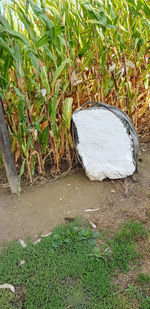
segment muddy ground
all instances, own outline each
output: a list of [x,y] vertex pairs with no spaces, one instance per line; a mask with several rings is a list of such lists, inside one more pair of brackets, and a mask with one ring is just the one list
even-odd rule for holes
[[[120,223],[131,220],[137,220],[143,222],[148,229],[150,229],[150,144],[142,144],[139,156],[140,160],[138,168],[138,174],[123,180],[112,181],[108,180],[101,182],[92,182],[87,179],[83,170],[79,171],[60,179],[44,184],[37,182],[32,187],[23,187],[23,191],[19,197],[10,193],[9,188],[5,188],[1,173],[0,182],[0,241],[1,247],[6,242],[11,240],[20,238],[25,239],[29,235],[36,240],[36,235],[40,233],[44,234],[49,232],[57,225],[77,216],[81,215],[95,224],[97,229],[108,229],[110,232],[116,230]],[[150,272],[150,253],[149,242],[147,242],[146,247],[145,263],[143,263],[143,268]],[[94,210],[90,212],[86,212],[87,209]]]

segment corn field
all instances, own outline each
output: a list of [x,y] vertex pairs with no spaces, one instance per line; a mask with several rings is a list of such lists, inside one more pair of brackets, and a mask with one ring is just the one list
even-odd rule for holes
[[24,172],[31,183],[36,172],[42,175],[48,173],[54,176],[61,171],[64,164],[68,170],[72,168],[73,163],[76,159],[70,132],[71,113],[87,101],[94,100],[114,105],[120,108],[129,115],[139,134],[144,138],[148,137],[150,129],[150,2],[145,0],[58,0],[54,1],[50,0],[17,0],[15,1],[3,1],[3,8],[0,15],[0,95],[10,138],[11,146],[17,168],[21,176]]

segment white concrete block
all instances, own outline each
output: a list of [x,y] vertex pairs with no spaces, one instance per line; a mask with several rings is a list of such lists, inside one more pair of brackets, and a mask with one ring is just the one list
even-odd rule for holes
[[101,181],[106,178],[114,179],[125,178],[125,177],[133,174],[136,168],[133,159],[133,141],[131,135],[128,134],[126,128],[120,119],[114,113],[107,109],[101,108],[91,108],[82,110],[73,114],[72,118],[77,130],[78,138],[78,142],[76,146],[77,151],[82,160],[85,170],[86,174],[90,180],[97,180]]

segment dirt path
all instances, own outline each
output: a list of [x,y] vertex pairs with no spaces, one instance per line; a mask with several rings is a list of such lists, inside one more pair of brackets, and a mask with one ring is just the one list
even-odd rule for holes
[[[47,233],[53,229],[57,224],[64,223],[65,217],[73,217],[81,215],[87,218],[101,228],[108,227],[114,229],[122,222],[131,219],[135,219],[140,220],[149,226],[150,212],[150,145],[147,145],[141,155],[142,161],[139,165],[139,178],[136,182],[129,178],[125,180],[118,181],[90,182],[86,177],[83,170],[73,175],[66,176],[65,178],[42,185],[35,185],[27,189],[18,197],[10,194],[9,189],[4,189],[0,188],[0,241],[6,241],[21,238],[25,239],[29,235],[35,238],[38,233]],[[93,212],[85,212],[84,210],[94,208],[99,208],[99,211]]]

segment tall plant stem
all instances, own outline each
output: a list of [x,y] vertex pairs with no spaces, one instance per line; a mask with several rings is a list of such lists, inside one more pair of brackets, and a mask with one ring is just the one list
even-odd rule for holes
[[135,71],[135,93],[134,91],[135,95],[135,101],[134,99],[135,103],[136,113],[135,117],[136,115],[135,123],[136,129],[137,127],[137,78],[138,80],[137,65],[136,56],[135,49],[131,33],[128,19],[127,17],[127,22],[128,30],[130,37],[131,44],[133,48],[134,61]]
[[61,6],[60,9],[61,23],[65,28],[65,37],[66,53],[67,58],[69,61],[69,94],[71,98],[72,89],[71,76],[72,72],[72,68],[70,64],[70,58],[68,44],[67,38],[66,27],[63,21],[63,17],[61,9]]
[[[111,57],[109,51],[107,41],[105,36],[104,35],[105,44],[108,56],[109,61],[111,66],[113,65]],[[116,96],[115,100],[117,100],[118,89],[116,80],[115,76],[114,71],[111,71],[111,72],[113,79],[115,87]]]
[[128,101],[127,86],[127,75],[126,64],[126,60],[125,51],[123,51],[123,57],[124,71],[125,86],[126,100],[126,111],[128,114]]
[[72,69],[70,63],[70,58],[68,44],[67,38],[67,34],[65,32],[65,36],[66,50],[66,54],[69,61],[69,93],[71,98],[72,86],[71,79]]
[[98,101],[101,101],[101,85],[100,70],[99,58],[98,54],[97,41],[95,29],[94,25],[92,25],[94,36],[95,51],[96,55],[96,75],[98,87]]
[[[36,136],[35,144],[37,157],[39,168],[39,174],[44,174],[42,175],[46,174],[44,172],[44,167],[41,156],[40,151],[40,146]],[[29,110],[27,102],[26,103],[28,115],[29,120],[32,128],[33,132],[35,131],[33,124],[31,115],[30,114],[30,110]],[[27,85],[26,80],[25,81],[25,85],[26,93],[29,101],[29,99]],[[30,178],[32,179],[32,175]]]

